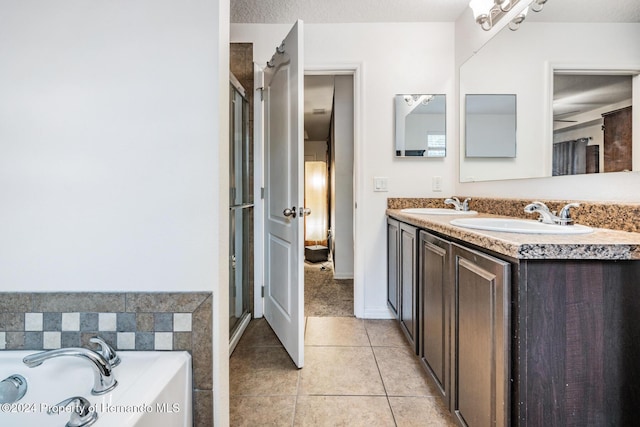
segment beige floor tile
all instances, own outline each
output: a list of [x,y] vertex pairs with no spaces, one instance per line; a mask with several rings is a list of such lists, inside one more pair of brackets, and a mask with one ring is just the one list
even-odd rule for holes
[[409,347],[374,347],[373,349],[386,391],[388,396],[434,396],[437,392],[433,384],[416,356]]
[[305,341],[305,346],[371,346],[365,329],[363,320],[352,317],[309,317],[306,324]]
[[291,426],[294,418],[296,396],[262,396],[240,397],[230,396],[230,425],[234,427],[277,426]]
[[358,396],[299,396],[297,402],[294,426],[321,427],[347,426],[352,427],[375,427],[394,426],[394,420],[386,397]]
[[267,322],[264,318],[251,320],[238,344],[236,348],[241,349],[247,347],[255,347],[270,346],[281,347],[281,343]]
[[389,401],[398,427],[453,427],[457,425],[448,411],[438,398],[426,397],[389,397]]
[[384,395],[384,387],[371,348],[365,347],[316,347],[310,346],[305,348],[305,365],[301,372],[299,395]]
[[379,320],[367,319],[364,320],[365,328],[368,334],[372,346],[405,347],[410,345],[408,341],[402,332],[396,320]]
[[283,348],[279,347],[256,347],[254,348],[245,348],[241,351],[234,352],[229,362],[230,380],[230,395],[234,396],[245,395],[243,396],[296,395],[299,371]]

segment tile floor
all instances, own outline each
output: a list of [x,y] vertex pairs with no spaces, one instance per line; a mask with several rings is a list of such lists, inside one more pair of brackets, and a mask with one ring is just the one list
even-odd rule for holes
[[308,317],[306,321],[305,340],[305,367],[298,371],[264,319],[252,320],[230,360],[230,417],[232,426],[422,426],[456,426],[438,396],[435,387],[412,352],[394,320],[365,320],[352,317]]

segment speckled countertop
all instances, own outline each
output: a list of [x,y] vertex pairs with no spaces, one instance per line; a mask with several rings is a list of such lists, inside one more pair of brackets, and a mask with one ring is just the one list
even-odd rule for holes
[[[465,228],[452,225],[448,222],[461,216],[453,215],[423,215],[402,213],[400,208],[394,208],[387,209],[387,215],[409,224],[422,228],[432,230],[446,236],[464,241],[500,254],[519,259],[577,259],[626,260],[640,260],[640,233],[598,228],[593,233],[577,235],[557,235],[527,234],[487,231]],[[498,215],[479,213],[476,217],[504,217],[504,215]],[[424,203],[422,207],[435,207]],[[445,207],[440,204],[436,207]],[[413,203],[411,207],[417,207]]]

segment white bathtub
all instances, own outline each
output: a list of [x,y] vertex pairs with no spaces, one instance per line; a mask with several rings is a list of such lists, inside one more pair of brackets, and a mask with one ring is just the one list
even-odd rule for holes
[[92,396],[91,391],[94,380],[93,369],[88,361],[77,357],[60,357],[47,360],[40,366],[29,368],[22,362],[23,357],[38,351],[0,351],[0,381],[12,374],[20,374],[26,378],[28,386],[27,394],[14,405],[0,405],[0,426],[43,427],[65,426],[69,419],[69,412],[48,415],[47,410],[59,402],[74,396],[82,396],[90,402],[90,409],[98,412],[98,418],[93,426],[102,427],[158,427],[184,427],[192,425],[192,377],[191,356],[186,352],[121,351],[117,353],[123,361],[113,371],[118,384],[114,390],[101,396]]

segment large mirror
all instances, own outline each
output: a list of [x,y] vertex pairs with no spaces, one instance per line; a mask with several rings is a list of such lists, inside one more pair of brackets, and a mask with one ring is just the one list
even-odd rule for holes
[[[517,152],[514,158],[487,157],[479,158],[465,156],[464,136],[466,118],[461,114],[460,182],[543,177],[568,174],[597,173],[640,169],[640,108],[632,108],[633,103],[640,107],[640,51],[640,3],[629,6],[623,11],[616,1],[607,5],[607,13],[592,13],[603,4],[594,0],[548,1],[541,13],[530,13],[517,31],[502,30],[460,68],[460,103],[464,105],[464,95],[475,93],[511,93],[517,95]],[[609,115],[625,109],[631,129],[626,133],[630,143],[629,149],[616,154],[613,144],[607,144],[603,127]],[[631,165],[624,165],[617,161],[616,155],[633,160]],[[610,22],[596,22],[604,18]]]
[[395,96],[395,157],[446,157],[446,105],[445,94],[401,94]]

